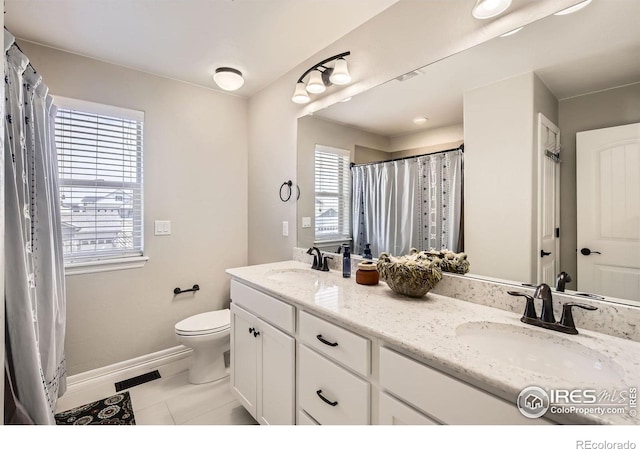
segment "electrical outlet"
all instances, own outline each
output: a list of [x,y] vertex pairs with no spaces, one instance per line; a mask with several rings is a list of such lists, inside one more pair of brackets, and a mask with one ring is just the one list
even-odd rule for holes
[[282,224],[282,235],[286,237],[289,235],[289,230],[288,221],[283,221]]

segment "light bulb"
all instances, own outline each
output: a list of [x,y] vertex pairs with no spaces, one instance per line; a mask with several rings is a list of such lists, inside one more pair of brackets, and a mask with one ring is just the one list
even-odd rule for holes
[[322,79],[322,73],[316,69],[311,72],[308,83],[307,82],[306,90],[311,93],[317,94],[322,93],[327,89]]
[[305,89],[305,86],[303,82],[298,82],[296,86],[294,93],[291,99],[294,103],[300,104],[304,104],[310,102],[310,98]]
[[336,62],[333,71],[330,76],[330,80],[332,84],[339,85],[343,85],[349,83],[352,79],[349,73],[346,60],[342,58],[336,59]]

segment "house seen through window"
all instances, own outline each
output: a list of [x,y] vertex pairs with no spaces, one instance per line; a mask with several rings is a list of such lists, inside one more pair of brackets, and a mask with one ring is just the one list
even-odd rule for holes
[[316,145],[315,150],[315,242],[321,242],[346,240],[351,238],[350,229],[350,203],[351,189],[350,166],[350,151],[321,145]]
[[141,256],[143,252],[143,128],[144,116],[142,112],[76,100],[56,97],[54,102],[58,108],[55,126],[55,138],[57,149],[64,254],[65,262],[70,263],[105,260],[133,256]]

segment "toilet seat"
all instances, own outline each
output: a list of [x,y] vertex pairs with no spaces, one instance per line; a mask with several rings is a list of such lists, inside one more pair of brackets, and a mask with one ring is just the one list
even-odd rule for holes
[[175,326],[175,330],[176,334],[186,336],[192,336],[205,335],[223,332],[230,329],[230,313],[229,309],[225,309],[198,314],[187,318],[179,322]]

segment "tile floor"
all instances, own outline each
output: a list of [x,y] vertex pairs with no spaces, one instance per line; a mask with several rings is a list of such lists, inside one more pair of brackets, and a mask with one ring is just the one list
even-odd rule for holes
[[[230,390],[230,381],[228,376],[218,381],[194,386],[188,382],[188,370],[174,372],[159,367],[161,378],[128,389],[131,396],[132,404],[137,425],[249,425],[257,423],[235,398]],[[57,412],[63,411],[116,394],[114,383],[104,383],[63,395],[58,402]]]

